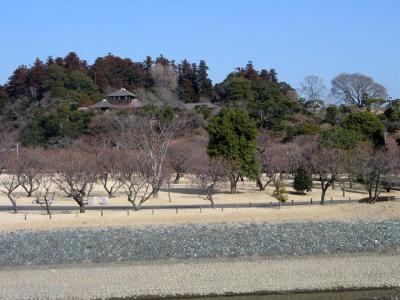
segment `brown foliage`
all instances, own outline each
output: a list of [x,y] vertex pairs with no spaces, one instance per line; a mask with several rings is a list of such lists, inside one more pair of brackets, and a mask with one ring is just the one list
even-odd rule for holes
[[54,151],[51,158],[53,168],[55,173],[53,180],[59,189],[65,192],[69,196],[73,198],[79,206],[81,213],[85,212],[85,196],[89,195],[97,178],[96,166],[94,156],[84,152],[79,149],[62,149]]

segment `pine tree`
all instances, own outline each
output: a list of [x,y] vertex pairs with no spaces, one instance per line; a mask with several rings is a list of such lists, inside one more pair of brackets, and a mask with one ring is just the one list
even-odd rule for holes
[[191,69],[191,76],[192,86],[197,99],[198,99],[200,91],[199,81],[198,74],[198,69],[196,63],[193,63]]
[[193,86],[193,73],[192,66],[186,59],[182,61],[182,62],[178,67],[178,73],[179,77],[178,81],[180,98],[186,102],[195,102],[197,97],[196,96],[195,90]]
[[249,61],[244,71],[244,77],[250,80],[256,80],[259,76],[258,72],[256,71],[252,62],[253,61]]
[[294,176],[293,188],[298,192],[302,194],[306,193],[305,192],[305,191],[309,191],[311,190],[313,185],[311,176],[307,170],[302,166],[300,166],[296,171],[295,178]]
[[158,64],[160,64],[164,66],[169,66],[171,62],[161,54],[160,55],[160,56],[156,58],[156,59],[155,63]]
[[10,97],[15,98],[21,96],[26,96],[28,93],[28,87],[27,83],[28,77],[28,71],[29,71],[27,67],[23,65],[21,65],[15,70],[9,79],[9,81],[7,85],[7,92],[9,96]]
[[278,77],[276,70],[274,69],[270,69],[269,73],[270,79],[273,83],[278,83],[278,79],[277,75]]
[[87,70],[87,65],[86,61],[82,61],[79,57],[75,52],[71,52],[67,54],[67,55],[64,59],[65,67],[66,67],[68,71],[81,70],[79,71],[86,72]]
[[34,65],[32,67],[29,71],[27,80],[28,88],[29,95],[32,101],[40,101],[43,92],[42,85],[46,77],[46,67],[44,63],[38,58],[35,61]]
[[150,72],[151,68],[154,64],[154,63],[151,57],[150,56],[146,56],[146,58],[144,62],[145,80],[144,84],[145,88],[150,88],[154,85],[154,81]]
[[199,95],[206,98],[212,98],[213,94],[213,87],[212,82],[208,77],[207,69],[208,70],[209,69],[204,60],[201,60],[198,67],[197,71],[198,77]]

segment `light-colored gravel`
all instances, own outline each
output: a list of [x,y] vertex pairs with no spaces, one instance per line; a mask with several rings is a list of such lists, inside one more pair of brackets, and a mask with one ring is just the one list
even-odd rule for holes
[[183,295],[190,294],[194,295],[235,293],[268,292],[302,290],[323,290],[339,288],[355,288],[400,287],[400,256],[392,254],[365,254],[353,254],[310,256],[293,258],[283,257],[272,259],[255,258],[194,260],[115,264],[93,265],[77,265],[29,268],[25,267],[13,268],[3,268],[0,272],[0,299],[85,299],[155,295],[160,296]]
[[389,220],[373,221],[363,221],[341,222],[336,221],[326,222],[294,222],[277,224],[259,223],[227,223],[193,224],[165,226],[160,225],[137,227],[104,227],[30,231],[24,230],[0,234],[0,266],[65,264],[70,263],[98,263],[128,261],[143,261],[193,258],[267,256],[291,255],[296,256],[328,253],[332,254],[354,252],[381,252],[387,249],[400,247],[400,220]]

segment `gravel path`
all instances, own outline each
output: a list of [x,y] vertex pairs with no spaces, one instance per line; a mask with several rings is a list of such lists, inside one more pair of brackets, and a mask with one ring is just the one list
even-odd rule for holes
[[60,267],[34,267],[3,268],[0,272],[0,299],[87,299],[136,296],[135,297],[154,295],[161,296],[236,293],[271,292],[301,290],[322,290],[344,288],[400,287],[400,256],[387,254],[369,254],[365,253],[358,255],[332,255],[308,256],[293,258],[264,259],[260,258],[238,259],[203,259],[168,262],[141,262],[121,264],[87,265]]
[[365,251],[379,251],[388,248],[395,248],[400,246],[400,220],[378,221],[328,222],[305,222],[274,224],[245,224],[225,223],[165,226],[123,227],[88,228],[41,231],[19,231],[0,234],[0,266],[55,264],[87,262],[108,262],[153,260],[157,259],[213,257],[219,257],[291,255],[297,256],[324,253],[356,252]]

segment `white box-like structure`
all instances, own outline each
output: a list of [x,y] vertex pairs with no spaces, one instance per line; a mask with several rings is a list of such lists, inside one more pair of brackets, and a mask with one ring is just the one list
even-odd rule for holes
[[96,197],[89,197],[88,200],[88,206],[93,206],[97,204],[97,200]]

